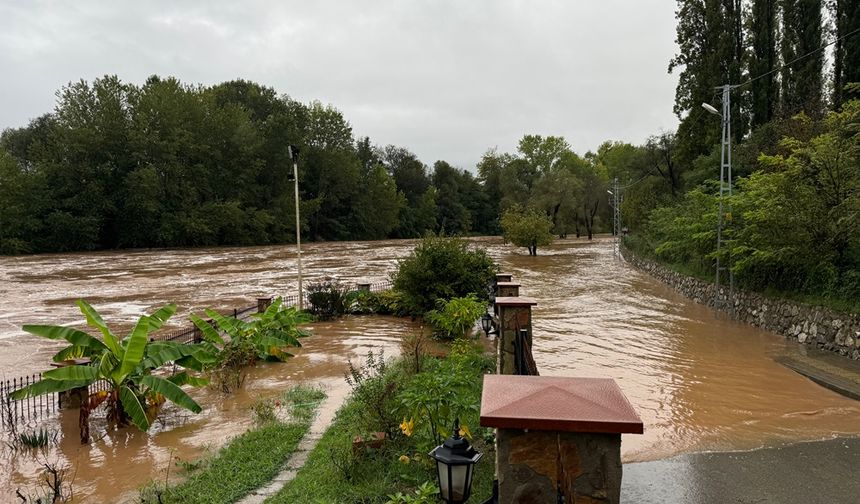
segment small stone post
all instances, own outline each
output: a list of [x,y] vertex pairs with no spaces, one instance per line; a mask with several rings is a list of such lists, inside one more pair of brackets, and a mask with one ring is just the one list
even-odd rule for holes
[[369,292],[371,289],[371,283],[367,282],[359,282],[361,283],[356,283],[357,290],[360,291],[365,291]]
[[517,369],[516,358],[516,343],[519,330],[525,330],[529,347],[531,347],[532,336],[531,313],[531,307],[538,304],[534,299],[525,297],[500,297],[495,299],[495,308],[498,315],[497,358],[497,374],[510,375],[523,371]]
[[496,287],[496,297],[519,297],[519,293],[520,283],[512,282],[497,282]]
[[497,274],[496,275],[496,281],[497,283],[502,282],[511,282],[512,280],[512,274],[503,273],[499,273]]
[[257,298],[257,313],[263,313],[271,306],[273,299],[270,297],[264,297],[262,298]]
[[497,476],[499,487],[499,503],[555,504],[561,502],[572,504],[619,504],[622,473],[620,450],[622,433],[643,433],[643,423],[615,382],[611,379],[485,375],[481,405],[480,426],[497,428]]

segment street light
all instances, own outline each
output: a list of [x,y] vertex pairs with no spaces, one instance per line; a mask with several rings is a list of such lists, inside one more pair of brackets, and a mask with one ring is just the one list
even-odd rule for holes
[[293,169],[292,176],[288,176],[288,180],[294,181],[295,199],[296,229],[297,260],[298,270],[298,306],[299,310],[303,310],[303,295],[302,274],[301,251],[300,213],[298,177],[298,167],[299,147],[288,144],[288,152],[293,164]]
[[429,456],[436,460],[438,481],[442,500],[449,504],[460,504],[466,502],[470,496],[474,466],[479,461],[483,454],[475,450],[468,441],[459,435],[459,418],[454,423],[453,434],[441,445],[430,452]]
[[714,107],[711,105],[707,103],[704,102],[700,105],[708,112],[717,116],[721,116],[720,112]]

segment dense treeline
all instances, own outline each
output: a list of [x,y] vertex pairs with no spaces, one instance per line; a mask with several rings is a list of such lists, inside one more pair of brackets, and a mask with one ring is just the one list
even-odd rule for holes
[[[287,174],[293,169],[286,150],[289,143],[300,147],[299,175],[302,233],[309,240],[374,239],[416,237],[428,232],[450,234],[497,234],[499,211],[513,202],[536,198],[558,218],[558,233],[565,234],[579,211],[583,229],[593,230],[596,204],[592,195],[582,210],[568,208],[578,195],[566,195],[558,189],[574,188],[572,177],[585,176],[582,191],[595,192],[593,172],[601,170],[573,154],[563,138],[526,136],[517,155],[488,153],[480,168],[480,177],[441,160],[428,169],[411,151],[395,146],[375,147],[367,137],[356,139],[348,122],[337,109],[315,102],[305,105],[252,82],[234,81],[208,87],[182,85],[177,79],[152,77],[139,87],[110,76],[90,82],[73,83],[59,91],[56,109],[23,128],[5,130],[0,138],[0,254],[121,248],[288,243],[295,238],[294,191]],[[553,177],[563,177],[568,185],[553,188]]]
[[[699,106],[704,101],[719,106],[717,85],[739,84],[732,92],[732,124],[735,194],[724,202],[726,247],[720,252],[722,264],[729,264],[742,287],[802,296],[853,310],[860,309],[860,154],[860,4],[860,0],[728,0],[722,1],[678,0],[677,39],[680,51],[669,67],[681,69],[674,108],[681,121],[676,133],[661,134],[640,147],[617,145],[610,153],[609,170],[630,185],[624,192],[622,215],[632,234],[627,242],[639,251],[705,277],[714,275],[718,213],[720,119],[706,113]],[[823,46],[832,42],[833,51],[829,66]]]
[[208,87],[182,85],[177,79],[152,77],[141,86],[124,83],[114,76],[78,83],[62,88],[54,111],[35,120],[27,127],[4,131],[0,143],[0,252],[13,253],[114,248],[284,243],[295,240],[294,190],[286,175],[293,169],[286,150],[289,143],[300,147],[299,180],[303,232],[308,239],[328,240],[418,236],[426,232],[492,232],[480,216],[486,203],[473,176],[440,160],[431,171],[405,148],[372,146],[368,138],[355,139],[350,125],[338,110],[316,102],[305,105],[252,82],[234,81]]

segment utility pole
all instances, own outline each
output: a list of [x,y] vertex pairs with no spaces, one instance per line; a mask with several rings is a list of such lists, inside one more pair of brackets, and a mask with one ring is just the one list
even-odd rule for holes
[[613,250],[613,254],[616,258],[620,256],[620,234],[621,230],[620,215],[620,190],[618,178],[614,177],[613,190],[606,191],[612,196],[612,201],[611,205],[613,209],[613,233],[614,237]]
[[295,200],[296,230],[297,261],[298,277],[298,306],[299,310],[303,310],[303,295],[302,272],[301,239],[300,208],[298,176],[298,164],[299,150],[297,146],[289,145],[288,152],[293,164],[293,169],[292,178],[294,182]]
[[[733,273],[731,267],[731,252],[729,251],[727,264],[721,264],[721,257],[724,246],[724,230],[732,221],[732,209],[731,205],[732,187],[731,120],[731,90],[737,86],[727,85],[716,88],[722,91],[722,113],[717,112],[712,106],[703,103],[703,107],[711,113],[721,116],[722,128],[719,199],[716,257],[714,306],[717,310],[724,308],[728,310],[732,319],[734,315],[734,301],[733,296],[734,284]],[[728,290],[727,295],[723,296],[721,286],[721,275],[723,271],[727,272],[728,280]],[[724,208],[724,199],[729,198],[727,208]]]

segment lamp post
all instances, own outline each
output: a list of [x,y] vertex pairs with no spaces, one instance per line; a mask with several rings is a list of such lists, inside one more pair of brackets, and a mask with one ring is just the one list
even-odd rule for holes
[[293,164],[293,168],[292,177],[288,176],[288,180],[290,179],[294,180],[295,202],[296,228],[297,262],[298,272],[298,306],[299,310],[303,310],[303,294],[302,273],[301,250],[300,212],[299,188],[298,181],[298,167],[299,147],[288,144],[288,152]]
[[441,445],[432,450],[428,455],[437,461],[437,473],[440,492],[440,497],[448,504],[460,504],[466,502],[470,495],[475,464],[479,461],[483,454],[475,450],[468,441],[459,435],[459,418],[454,423],[453,434]]

